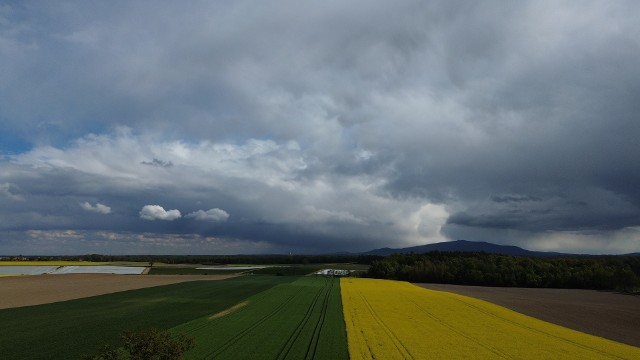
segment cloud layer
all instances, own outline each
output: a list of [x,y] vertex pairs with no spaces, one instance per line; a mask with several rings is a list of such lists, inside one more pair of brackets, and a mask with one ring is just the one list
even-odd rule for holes
[[[640,71],[636,63],[640,55],[640,5],[634,1],[601,2],[539,1],[500,2],[440,1],[327,1],[315,6],[290,0],[265,4],[240,0],[229,3],[207,2],[164,4],[149,1],[95,4],[72,0],[46,4],[25,1],[0,7],[0,236],[13,239],[10,246],[0,242],[0,251],[35,252],[33,232],[54,243],[65,236],[80,249],[88,249],[82,238],[91,238],[96,252],[127,250],[138,234],[155,234],[157,242],[200,237],[237,245],[261,243],[261,252],[365,250],[380,246],[405,246],[460,238],[520,245],[531,249],[607,253],[640,251],[640,166],[636,158],[640,151]],[[108,243],[106,232],[129,240]],[[205,244],[194,241],[194,252]]]

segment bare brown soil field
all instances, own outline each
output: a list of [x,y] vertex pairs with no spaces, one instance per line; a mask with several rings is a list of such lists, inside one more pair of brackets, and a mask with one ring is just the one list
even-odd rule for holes
[[430,289],[450,292],[481,299],[545,321],[590,334],[635,346],[640,348],[640,296],[590,290],[562,289],[510,288],[470,286],[439,284],[415,284]]
[[237,275],[156,275],[152,276],[140,275],[92,274],[66,274],[62,275],[41,275],[4,277],[0,278],[0,309],[42,304],[74,299],[128,290],[157,286],[189,281],[204,280],[220,280],[232,277]]

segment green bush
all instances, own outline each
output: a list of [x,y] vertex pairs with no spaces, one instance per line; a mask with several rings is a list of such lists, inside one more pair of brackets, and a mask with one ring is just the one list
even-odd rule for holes
[[181,334],[177,335],[173,335],[167,331],[152,328],[139,332],[133,332],[129,331],[124,333],[121,338],[124,344],[122,348],[114,348],[109,345],[102,346],[99,355],[89,356],[84,356],[83,360],[176,360],[183,359],[183,354],[195,346],[195,339]]

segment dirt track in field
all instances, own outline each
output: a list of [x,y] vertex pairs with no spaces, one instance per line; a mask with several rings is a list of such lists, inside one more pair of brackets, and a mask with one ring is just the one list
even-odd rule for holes
[[0,277],[0,309],[42,304],[74,299],[122,291],[197,280],[220,280],[232,277],[237,275],[126,275],[104,274],[66,274],[62,275],[45,275]]
[[590,290],[513,288],[485,287],[439,284],[415,284],[430,289],[450,292],[481,299],[542,320],[594,335],[635,346],[640,348],[640,296]]

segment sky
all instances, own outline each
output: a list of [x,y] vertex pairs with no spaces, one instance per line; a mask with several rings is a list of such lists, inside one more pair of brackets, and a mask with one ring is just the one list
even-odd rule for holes
[[0,254],[237,254],[358,252],[383,247],[403,247],[461,239],[514,245],[533,250],[601,254],[640,252],[640,3],[636,1],[378,1],[374,0],[274,1],[0,1]]

